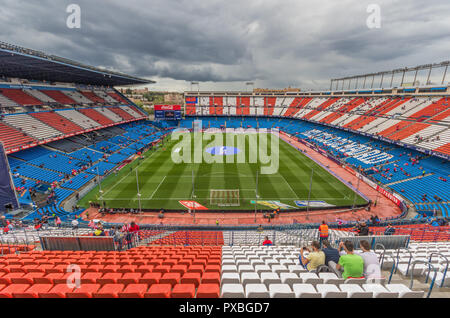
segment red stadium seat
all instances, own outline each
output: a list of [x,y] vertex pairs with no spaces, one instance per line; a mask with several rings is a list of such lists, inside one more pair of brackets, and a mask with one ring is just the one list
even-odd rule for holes
[[116,271],[119,273],[131,273],[135,272],[138,268],[139,267],[135,265],[131,265],[127,264],[129,265],[121,265],[123,266]]
[[13,298],[13,294],[16,293],[21,293],[27,290],[32,285],[28,284],[11,284],[0,291],[0,298]]
[[215,272],[220,273],[221,271],[221,266],[219,265],[207,265],[205,268],[205,272]]
[[66,298],[66,294],[73,291],[73,288],[68,287],[68,285],[66,284],[57,284],[59,285],[55,285],[47,292],[41,292],[39,295],[40,298]]
[[181,281],[182,284],[193,284],[197,287],[200,283],[201,278],[201,274],[199,273],[193,273],[190,272],[186,273],[182,276]]
[[122,292],[119,292],[119,298],[143,298],[148,289],[149,289],[147,284],[128,284]]
[[97,283],[97,280],[101,278],[104,274],[99,272],[89,272],[81,275],[81,283],[84,284],[93,284]]
[[[22,277],[17,280],[19,280],[21,284],[36,284],[41,283],[40,279],[44,278],[45,275],[47,275],[43,272],[33,272],[25,274],[23,277]],[[44,280],[47,282],[50,280]]]
[[24,273],[14,272],[16,273],[10,273],[6,274],[1,277],[0,278],[0,284],[10,285],[12,282],[14,278],[20,278],[24,276],[26,274]]
[[130,284],[135,284],[139,283],[140,278],[141,280],[142,274],[140,273],[124,273],[122,277],[117,281],[118,283],[127,285]]
[[179,273],[182,275],[187,272],[188,268],[188,266],[186,265],[175,265],[171,268],[170,272]]
[[154,284],[158,284],[162,276],[162,273],[146,273],[139,279],[139,283],[142,284],[146,284],[150,285]]
[[195,285],[193,284],[176,284],[173,288],[172,292],[171,293],[171,298],[194,298],[195,294]]
[[113,284],[117,283],[117,280],[121,278],[122,278],[123,274],[121,273],[105,273],[103,276],[97,279],[97,283],[101,284],[102,285],[109,284]]
[[218,284],[203,284],[202,282],[202,284],[198,286],[196,298],[219,298],[220,296],[220,285]]
[[180,273],[175,273],[169,272],[171,273],[164,273],[159,282],[161,284],[171,284],[172,286],[180,282],[181,277]]
[[188,271],[188,272],[195,273],[201,273],[199,274],[203,273],[204,269],[204,265],[202,265],[196,264],[198,265],[193,265],[189,266]]
[[204,272],[202,276],[202,284],[220,284],[220,273],[216,272]]
[[97,292],[93,292],[92,295],[93,298],[118,298],[118,294],[125,288],[125,285],[121,284],[104,284]]
[[144,274],[147,273],[152,272],[152,271],[154,267],[154,265],[139,265],[137,269],[134,271],[137,272]]
[[172,290],[172,285],[170,284],[152,284],[149,289],[144,295],[145,298],[170,298],[171,288]]
[[169,265],[158,265],[151,271],[155,272],[164,273],[169,273],[170,271],[171,266]]
[[119,265],[106,265],[104,268],[99,270],[99,272],[105,273],[118,272],[116,271],[122,267]]
[[92,294],[96,292],[101,288],[101,284],[81,284],[80,288],[76,289],[75,289],[71,292],[66,293],[66,297],[69,298],[92,298]]
[[18,291],[20,292],[13,292],[12,294],[13,298],[39,298],[39,296],[43,293],[47,293],[54,286],[51,284],[34,284],[24,292]]

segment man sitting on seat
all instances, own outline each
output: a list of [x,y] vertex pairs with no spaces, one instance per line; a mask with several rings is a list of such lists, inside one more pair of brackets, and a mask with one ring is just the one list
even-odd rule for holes
[[[302,247],[301,250],[299,259],[300,263],[303,267],[309,271],[312,271],[317,269],[320,265],[324,265],[325,263],[325,254],[324,252],[320,250],[320,243],[317,241],[313,241],[311,245],[312,251],[306,247]],[[305,257],[304,254],[305,250],[309,252],[308,256]]]
[[378,260],[378,255],[370,250],[371,248],[369,242],[365,240],[361,240],[360,243],[361,252],[355,252],[355,254],[359,255],[363,258],[364,264],[364,277],[371,279],[376,279],[381,278],[381,268],[380,264]]
[[351,278],[359,278],[363,276],[364,270],[364,261],[362,257],[354,253],[354,246],[352,242],[348,240],[344,242],[340,242],[339,247],[340,251],[343,247],[344,251],[341,254],[338,264],[333,262],[329,262],[329,267],[339,276],[341,270],[343,270],[342,274],[342,278],[346,279]]
[[335,262],[337,264],[339,261],[340,255],[338,250],[332,247],[331,246],[328,240],[325,240],[322,242],[323,246],[322,251],[324,252],[325,256],[325,265],[328,265],[328,262],[331,261]]

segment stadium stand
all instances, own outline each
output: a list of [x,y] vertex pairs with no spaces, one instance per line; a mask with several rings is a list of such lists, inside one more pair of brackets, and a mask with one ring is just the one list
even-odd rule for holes
[[120,116],[123,120],[130,120],[135,119],[135,117],[126,111],[119,107],[111,107],[109,110]]
[[0,122],[0,139],[4,146],[7,150],[16,148],[17,147],[30,144],[36,141],[36,140],[29,136],[28,136],[21,131],[13,128],[9,126],[4,123]]
[[50,139],[56,137],[64,135],[59,131],[47,125],[33,117],[27,114],[18,114],[16,115],[11,115],[5,116],[4,120],[7,124],[12,126],[20,130],[36,139],[41,140]]
[[91,91],[80,91],[80,93],[89,99],[93,102],[95,103],[106,104],[106,102],[105,100],[101,98],[93,92]]
[[38,119],[44,123],[56,129],[65,134],[75,133],[84,129],[64,117],[53,111],[49,112],[45,112],[31,113],[30,115]]
[[41,92],[47,95],[59,103],[64,105],[65,104],[73,105],[77,104],[77,102],[69,97],[65,94],[58,90],[42,90]]
[[79,109],[79,112],[90,118],[94,120],[103,126],[105,125],[109,125],[114,123],[115,122],[98,112],[97,109],[86,108],[84,109]]
[[42,105],[42,101],[28,94],[21,90],[17,89],[1,88],[0,93],[6,97],[16,102],[17,104],[25,106],[30,105]]
[[104,91],[100,90],[94,90],[94,93],[106,102],[110,104],[116,104],[117,102],[117,100],[113,98],[108,94]]
[[121,103],[128,104],[128,103],[123,97],[118,94],[114,92],[109,92],[107,93],[115,99],[115,100],[120,102]]
[[82,113],[75,110],[63,110],[55,112],[65,117],[69,120],[75,123],[76,123],[83,128],[86,129],[99,127],[100,125],[99,123],[95,121],[91,118],[87,116]]
[[96,108],[95,110],[111,120],[116,123],[121,122],[123,121],[122,117],[118,116],[117,114],[110,110],[110,108]]
[[82,94],[76,91],[62,91],[62,93],[63,93],[73,100],[78,104],[92,104],[93,102],[93,101],[89,99]]
[[[37,251],[34,246],[14,243],[13,233],[3,234],[4,250],[1,260],[0,297],[9,298],[130,298],[179,298],[254,298],[410,298],[439,297],[445,293],[449,286],[447,274],[448,263],[445,259],[449,252],[449,242],[410,242],[408,247],[397,249],[375,249],[382,271],[382,278],[370,282],[366,277],[345,280],[332,272],[325,272],[326,266],[319,271],[309,272],[299,264],[300,244],[261,246],[261,241],[229,245],[222,238],[225,232],[219,231],[172,231],[164,229],[143,230],[137,232],[133,244],[119,243],[126,251]],[[93,229],[71,230],[67,228],[50,228],[42,230],[42,234],[27,228],[27,238],[34,241],[41,236],[59,236],[92,235]],[[75,290],[66,286],[66,267],[74,262],[82,268],[82,288]],[[257,235],[273,237],[277,231],[265,231]],[[245,233],[235,229],[228,236],[239,234],[243,238]],[[310,235],[303,243],[308,244],[315,235]],[[21,250],[11,258],[10,251]],[[421,261],[431,265],[431,272]],[[414,277],[414,286],[408,283]],[[186,239],[187,234],[190,238],[188,246]],[[435,269],[436,278],[432,277]],[[343,240],[348,236],[342,235]]]
[[24,92],[38,99],[44,103],[57,103],[54,99],[38,90],[34,89],[24,89]]

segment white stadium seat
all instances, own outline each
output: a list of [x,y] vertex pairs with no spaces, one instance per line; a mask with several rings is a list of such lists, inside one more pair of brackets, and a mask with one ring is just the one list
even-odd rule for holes
[[292,287],[296,298],[321,298],[321,294],[316,291],[315,287],[311,284],[294,284]]
[[295,298],[295,294],[292,290],[289,285],[285,284],[270,284],[269,287],[270,298]]

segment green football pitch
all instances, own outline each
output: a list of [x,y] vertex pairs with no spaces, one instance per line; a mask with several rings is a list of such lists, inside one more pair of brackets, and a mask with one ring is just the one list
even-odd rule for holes
[[[268,210],[272,209],[273,201],[279,202],[287,207],[298,208],[294,201],[308,201],[311,176],[313,174],[310,198],[312,206],[319,204],[339,206],[349,206],[367,203],[366,201],[316,163],[281,139],[279,141],[279,170],[272,174],[261,174],[261,162],[250,163],[251,137],[245,135],[245,163],[236,163],[238,154],[221,155],[224,157],[235,156],[235,163],[174,163],[171,153],[179,148],[178,141],[167,139],[156,149],[146,152],[143,159],[137,160],[121,169],[118,173],[112,173],[102,181],[101,185],[96,187],[80,200],[79,205],[85,207],[91,202],[103,203],[109,208],[139,208],[138,191],[139,186],[141,208],[146,209],[188,210],[178,201],[182,200],[195,201],[209,209],[218,210],[255,210],[255,201],[259,209]],[[225,203],[229,202],[223,195],[230,196],[230,194],[211,193],[212,189],[231,190],[235,196],[229,201],[233,206],[219,206],[217,201],[211,200],[211,196],[223,198],[218,202]],[[270,138],[280,138],[270,134],[267,138],[270,151]],[[203,141],[203,153],[208,147],[207,142]],[[192,152],[194,148],[194,142],[192,142]],[[235,198],[237,192],[240,199]]]

